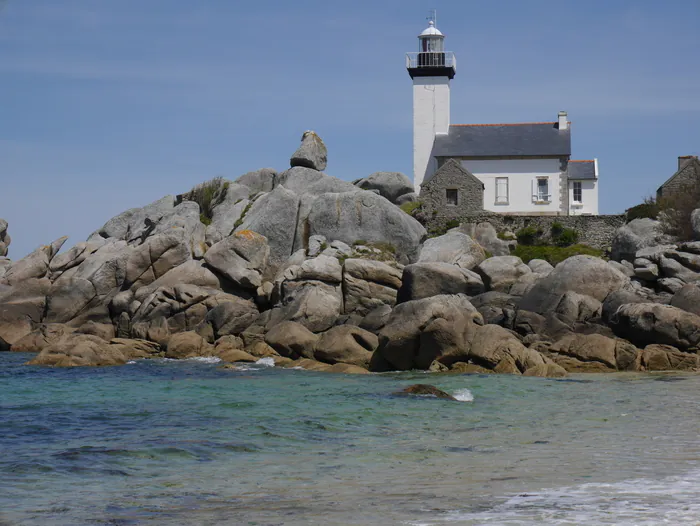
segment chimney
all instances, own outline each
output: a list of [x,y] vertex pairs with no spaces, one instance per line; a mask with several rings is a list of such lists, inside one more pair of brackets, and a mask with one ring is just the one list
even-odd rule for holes
[[689,155],[691,156],[679,156],[678,159],[678,170],[680,170],[683,164],[692,159],[697,159],[698,157],[699,156],[695,156]]
[[566,111],[559,111],[558,116],[558,129],[561,130],[567,130],[568,128],[568,116]]

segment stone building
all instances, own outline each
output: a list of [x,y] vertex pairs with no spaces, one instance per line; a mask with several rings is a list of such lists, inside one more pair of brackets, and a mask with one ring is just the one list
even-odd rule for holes
[[424,180],[421,189],[421,199],[423,203],[423,209],[429,218],[452,219],[457,219],[463,216],[483,212],[484,184],[470,172],[458,160],[448,159],[439,169]]
[[671,197],[675,193],[685,193],[691,188],[696,188],[700,183],[700,161],[697,156],[680,156],[678,159],[678,170],[665,182],[657,189],[657,200],[666,197]]
[[472,176],[480,180],[484,186],[482,209],[503,214],[547,215],[562,216],[598,214],[598,160],[576,161],[571,159],[571,142],[572,128],[566,112],[559,112],[556,121],[546,122],[494,124],[452,124],[450,110],[451,85],[456,74],[456,58],[453,52],[445,50],[445,37],[432,19],[428,27],[418,37],[418,52],[407,53],[406,66],[413,83],[413,163],[414,185],[417,192],[448,159],[457,159]]

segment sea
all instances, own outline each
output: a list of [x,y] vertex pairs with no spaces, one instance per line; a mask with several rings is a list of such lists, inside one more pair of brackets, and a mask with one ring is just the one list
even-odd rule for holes
[[[361,375],[332,374],[274,367],[269,359],[227,370],[215,359],[134,361],[123,367],[54,369],[23,365],[34,355],[0,352],[0,525],[401,525],[424,526],[481,525],[700,525],[700,376],[689,374],[586,374],[558,380],[501,375],[456,375],[415,372]],[[422,396],[400,396],[395,393],[414,383],[429,383],[456,396],[457,402]]]

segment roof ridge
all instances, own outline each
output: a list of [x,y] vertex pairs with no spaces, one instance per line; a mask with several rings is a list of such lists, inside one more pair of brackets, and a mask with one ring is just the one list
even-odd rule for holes
[[569,162],[582,163],[592,163],[596,161],[594,160],[569,160]]
[[[461,127],[468,126],[509,126],[532,125],[554,125],[558,123],[555,121],[551,121],[549,122],[532,122],[510,123],[503,123],[471,124],[452,124],[449,126],[457,126]],[[568,124],[571,124],[570,120]]]

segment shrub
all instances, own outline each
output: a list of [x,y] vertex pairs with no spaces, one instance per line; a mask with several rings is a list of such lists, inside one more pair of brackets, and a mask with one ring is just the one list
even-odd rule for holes
[[556,221],[552,223],[551,228],[551,232],[552,238],[556,238],[560,236],[563,232],[564,230],[564,226],[560,223]]
[[534,245],[538,244],[543,233],[542,229],[534,226],[529,225],[521,229],[515,234],[519,244],[526,245]]
[[625,211],[627,222],[631,221],[635,219],[644,218],[657,219],[659,212],[659,208],[654,198],[652,197],[645,198],[643,203],[630,208]]
[[237,219],[235,223],[231,232],[232,233],[242,224],[246,215],[254,203],[252,201],[247,204],[245,209],[243,211],[239,219]]
[[196,202],[200,208],[200,221],[207,225],[211,223],[213,208],[225,199],[229,186],[229,181],[224,181],[222,177],[217,177],[203,183],[198,184],[188,192],[181,196],[182,200]]
[[422,203],[418,201],[414,201],[416,202],[408,202],[401,205],[400,204],[400,209],[406,213],[410,215],[412,215],[414,211],[418,210],[422,207]]
[[676,190],[673,194],[663,197],[656,202],[659,211],[658,215],[658,219],[661,223],[662,230],[667,234],[677,237],[680,241],[692,240],[694,236],[691,221],[691,213],[696,209],[700,207],[700,186],[692,184],[687,184]]
[[579,238],[579,234],[575,229],[566,228],[560,233],[554,241],[557,246],[562,247],[566,247],[574,245],[578,242]]
[[603,251],[581,244],[575,244],[567,247],[551,246],[545,246],[519,245],[513,250],[512,255],[518,256],[526,263],[534,259],[543,259],[554,265],[570,257],[577,255],[589,255],[598,257],[602,257]]
[[446,230],[453,229],[451,228],[456,228],[460,226],[460,221],[456,219],[452,219],[448,221],[447,221],[445,227],[446,225]]

